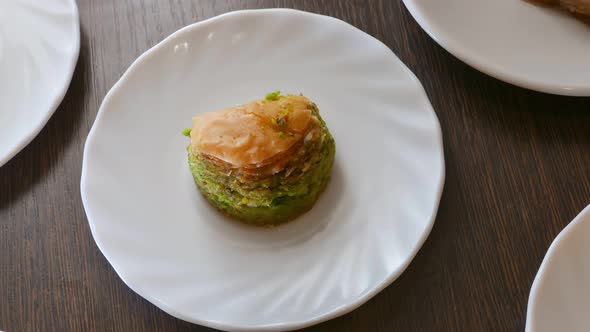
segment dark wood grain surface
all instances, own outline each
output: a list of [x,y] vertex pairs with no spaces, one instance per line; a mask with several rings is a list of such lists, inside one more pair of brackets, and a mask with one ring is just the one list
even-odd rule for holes
[[524,331],[527,300],[531,284],[548,246],[561,229],[590,202],[590,99],[553,96],[529,91],[506,84],[477,72],[447,53],[422,31],[399,0],[248,1],[150,0],[78,0],[82,32],[81,53],[71,86],[62,104],[36,139],[0,170],[0,330],[8,332],[33,331],[211,331],[171,317],[134,293],[119,279],[93,241],[82,206],[79,190],[83,145],[105,94],[137,56],[182,26],[229,11],[246,8],[291,7],[338,17],[356,26],[384,42],[409,66],[423,83],[441,123],[444,138],[447,174],[445,187],[437,219],[431,235],[405,273],[393,284],[360,308],[347,315],[308,329],[317,331]]

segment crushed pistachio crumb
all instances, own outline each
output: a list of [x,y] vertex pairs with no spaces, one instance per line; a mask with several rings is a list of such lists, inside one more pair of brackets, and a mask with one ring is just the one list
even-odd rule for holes
[[265,97],[266,100],[278,100],[280,96],[281,91],[273,91],[275,92],[268,93]]
[[289,115],[284,115],[286,116],[279,116],[275,118],[271,118],[271,120],[270,120],[273,127],[278,128],[283,128],[287,126],[288,116]]
[[182,132],[183,135],[189,137],[190,137],[190,136],[192,129],[190,128],[185,128]]
[[281,117],[277,118],[275,122],[278,127],[283,127],[287,125],[287,119],[289,119],[285,116],[286,117]]

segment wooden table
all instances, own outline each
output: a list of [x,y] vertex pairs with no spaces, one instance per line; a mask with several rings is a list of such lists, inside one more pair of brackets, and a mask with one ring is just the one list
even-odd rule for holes
[[448,54],[420,29],[399,0],[250,1],[148,0],[78,0],[82,31],[80,59],[70,88],[62,104],[37,138],[0,170],[0,330],[9,332],[32,331],[211,331],[171,317],[134,293],[119,279],[92,239],[80,198],[79,187],[83,146],[103,97],[136,57],[174,31],[184,26],[228,11],[246,8],[291,7],[341,18],[383,41],[410,67],[423,83],[441,123],[444,138],[447,173],[442,202],[432,233],[405,273],[393,284],[360,308],[347,315],[308,329],[318,331],[524,331],[528,290],[550,242],[564,226],[590,202],[590,99],[558,97],[529,91],[503,83],[478,72]]

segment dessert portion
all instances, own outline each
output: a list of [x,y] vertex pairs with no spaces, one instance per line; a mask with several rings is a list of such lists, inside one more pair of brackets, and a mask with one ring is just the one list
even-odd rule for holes
[[193,118],[193,127],[185,131],[185,135],[190,136],[191,142],[188,148],[188,155],[190,170],[199,189],[209,202],[227,215],[252,224],[261,225],[275,225],[290,220],[311,208],[329,181],[335,154],[335,142],[319,113],[318,107],[303,95],[282,95],[278,92],[273,92],[264,99],[202,115]]
[[534,2],[546,5],[558,5],[568,10],[575,16],[589,23],[590,17],[590,0],[532,0]]

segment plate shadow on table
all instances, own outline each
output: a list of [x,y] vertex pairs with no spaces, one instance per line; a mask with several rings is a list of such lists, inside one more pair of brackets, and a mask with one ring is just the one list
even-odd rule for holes
[[[80,128],[79,126],[89,90],[88,75],[90,68],[90,49],[87,34],[81,26],[80,37],[80,51],[78,61],[75,68],[70,85],[61,103],[47,123],[33,141],[29,144],[13,158],[0,168],[0,211],[10,208],[22,195],[31,190],[46,177],[50,175],[63,158],[65,152],[69,145],[76,141],[72,139]],[[80,149],[80,157],[83,146],[75,147]]]

